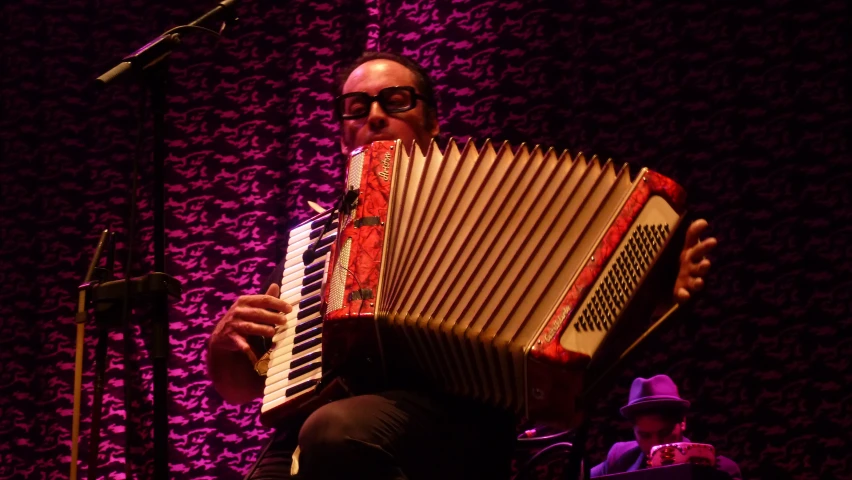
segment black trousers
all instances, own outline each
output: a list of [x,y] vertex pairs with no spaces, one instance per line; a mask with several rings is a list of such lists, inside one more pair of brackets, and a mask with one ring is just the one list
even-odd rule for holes
[[298,479],[441,479],[509,479],[510,463],[515,441],[514,416],[489,407],[440,395],[398,390],[352,397],[325,405],[310,415],[303,424],[279,429],[246,479],[255,480],[288,479],[292,453],[298,443],[300,450]]

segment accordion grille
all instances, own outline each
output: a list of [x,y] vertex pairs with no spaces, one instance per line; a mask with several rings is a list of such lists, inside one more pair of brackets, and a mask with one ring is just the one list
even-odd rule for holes
[[347,190],[359,189],[361,184],[363,168],[363,166],[365,155],[364,151],[362,151],[352,156],[348,172],[347,185]]
[[613,324],[633,294],[639,282],[664,244],[669,234],[669,225],[643,225],[633,231],[625,247],[616,258],[611,269],[607,272],[600,284],[594,291],[591,297],[571,324],[577,332],[593,330],[598,331],[607,331]]
[[352,245],[352,239],[350,238],[345,241],[341,250],[333,272],[331,281],[328,287],[328,302],[327,311],[332,312],[343,307],[343,303],[346,287],[347,266],[349,263],[349,258]]

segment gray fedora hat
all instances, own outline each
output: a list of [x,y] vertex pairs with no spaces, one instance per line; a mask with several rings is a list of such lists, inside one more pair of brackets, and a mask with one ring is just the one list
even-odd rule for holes
[[690,402],[681,398],[676,385],[668,375],[658,375],[647,379],[639,377],[634,380],[631,386],[628,403],[619,410],[626,419],[637,413],[651,409],[670,408],[681,409],[685,412],[690,407]]

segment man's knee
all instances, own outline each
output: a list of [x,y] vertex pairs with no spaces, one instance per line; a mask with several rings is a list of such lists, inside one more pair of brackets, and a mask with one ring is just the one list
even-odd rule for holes
[[347,445],[347,439],[358,438],[360,429],[357,420],[353,413],[345,409],[337,402],[333,402],[318,409],[308,417],[299,432],[299,444],[302,452],[309,452],[319,448],[326,452],[334,452],[339,451]]
[[387,443],[385,438],[379,433],[382,429],[375,409],[381,407],[381,402],[375,402],[371,397],[352,400],[335,402],[324,406],[310,415],[299,432],[300,464],[300,474],[305,478],[352,478],[352,472],[358,472],[362,477],[371,478],[401,479],[406,477],[400,470],[397,459],[382,447]]

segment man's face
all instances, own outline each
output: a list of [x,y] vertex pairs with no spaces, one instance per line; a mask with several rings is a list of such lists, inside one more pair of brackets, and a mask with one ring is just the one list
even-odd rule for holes
[[634,419],[634,431],[635,437],[641,449],[648,458],[651,448],[658,445],[682,441],[682,436],[685,425],[685,420],[673,421],[658,414],[639,414]]
[[[376,101],[370,105],[369,112],[365,117],[343,121],[342,126],[341,149],[346,156],[355,148],[380,140],[392,140],[401,139],[407,149],[416,140],[421,149],[425,150],[434,136],[438,133],[437,122],[428,121],[422,99],[418,101],[415,108],[401,113],[387,114]],[[350,75],[344,85],[342,93],[359,92],[375,95],[384,88],[392,86],[416,86],[414,73],[398,63],[383,59],[367,61],[355,69]]]

